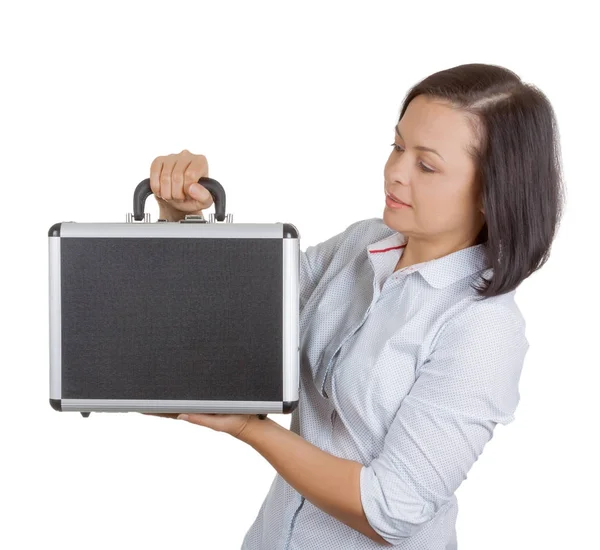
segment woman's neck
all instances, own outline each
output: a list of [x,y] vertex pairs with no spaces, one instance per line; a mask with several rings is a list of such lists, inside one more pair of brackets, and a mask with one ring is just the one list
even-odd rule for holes
[[438,247],[434,247],[428,246],[426,250],[421,246],[417,252],[414,251],[416,245],[413,240],[412,244],[407,240],[406,246],[394,270],[396,271],[412,265],[440,258],[447,255],[477,244],[470,240],[454,246]]

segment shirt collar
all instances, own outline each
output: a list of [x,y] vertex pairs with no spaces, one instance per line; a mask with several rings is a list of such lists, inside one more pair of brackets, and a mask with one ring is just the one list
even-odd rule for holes
[[[481,243],[460,250],[439,258],[423,262],[404,268],[409,272],[418,271],[429,284],[436,288],[443,288],[459,280],[486,269],[487,263],[485,244]],[[403,252],[407,239],[404,234],[394,231],[393,233],[367,246],[367,250],[370,260],[374,254],[395,254],[398,259]],[[487,276],[493,270],[489,268],[483,274]]]

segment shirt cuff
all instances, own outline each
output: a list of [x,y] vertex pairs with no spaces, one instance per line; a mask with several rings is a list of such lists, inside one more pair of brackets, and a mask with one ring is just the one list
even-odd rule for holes
[[385,461],[376,458],[367,466],[363,465],[360,471],[360,495],[363,508],[367,519],[372,528],[384,539],[391,544],[397,544],[419,531],[434,515],[429,504],[412,488],[402,479],[397,470],[389,468]]

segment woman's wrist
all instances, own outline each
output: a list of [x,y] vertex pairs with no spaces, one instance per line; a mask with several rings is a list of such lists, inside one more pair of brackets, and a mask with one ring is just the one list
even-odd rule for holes
[[252,414],[249,419],[244,428],[236,437],[240,440],[252,446],[253,446],[259,433],[266,428],[270,428],[271,424],[278,424],[269,418],[261,419],[256,415]]

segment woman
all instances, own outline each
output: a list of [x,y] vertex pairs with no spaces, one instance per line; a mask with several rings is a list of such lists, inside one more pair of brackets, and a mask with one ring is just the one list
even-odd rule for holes
[[[301,365],[300,404],[292,414],[290,431],[271,420],[250,415],[186,414],[187,421],[230,434],[256,448],[278,471],[273,484],[242,544],[243,550],[371,549],[392,545],[405,550],[456,549],[457,489],[489,440],[497,423],[510,424],[519,400],[518,381],[529,344],[525,335],[525,322],[514,300],[518,285],[546,262],[562,211],[563,195],[557,127],[553,110],[544,94],[503,67],[470,63],[436,73],[415,85],[405,97],[394,132],[393,148],[384,168],[385,207],[383,217],[356,221],[339,234],[301,253],[300,294]],[[208,173],[206,157],[185,151],[155,159],[151,167],[151,186],[159,204],[161,217],[173,221],[208,208],[213,203],[209,192],[196,182]]]

